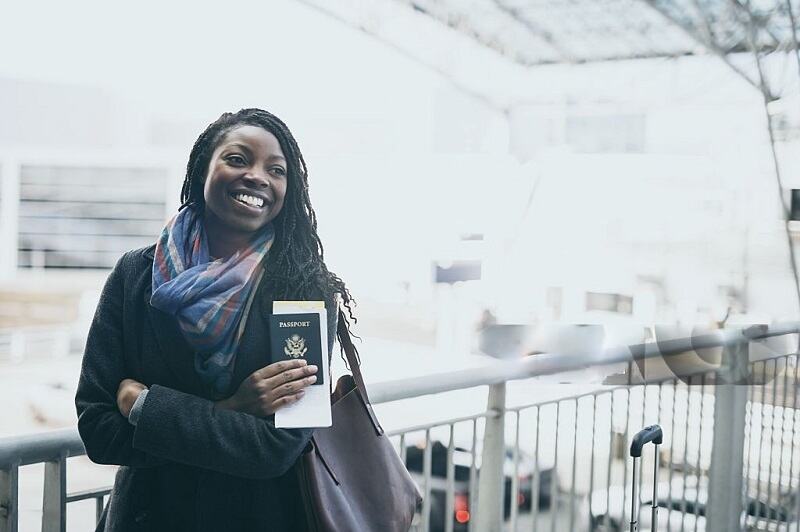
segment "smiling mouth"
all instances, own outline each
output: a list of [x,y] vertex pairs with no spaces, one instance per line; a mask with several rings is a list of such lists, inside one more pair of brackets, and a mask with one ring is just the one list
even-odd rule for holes
[[253,196],[239,193],[240,194],[231,194],[231,196],[236,202],[241,204],[252,209],[261,210],[265,205],[264,199]]

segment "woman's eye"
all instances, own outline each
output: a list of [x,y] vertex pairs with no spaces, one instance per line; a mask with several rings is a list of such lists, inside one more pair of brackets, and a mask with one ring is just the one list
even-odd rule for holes
[[226,161],[227,161],[233,165],[238,166],[243,166],[246,162],[244,158],[242,156],[233,154],[235,155],[230,155],[226,157]]
[[286,175],[286,171],[281,167],[272,167],[270,171],[277,176],[282,177]]

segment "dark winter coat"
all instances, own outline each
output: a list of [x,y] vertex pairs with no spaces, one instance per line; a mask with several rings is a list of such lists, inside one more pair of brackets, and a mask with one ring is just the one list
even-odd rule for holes
[[[216,407],[194,369],[194,353],[180,333],[175,318],[149,305],[154,245],[123,254],[106,281],[88,336],[76,397],[79,431],[89,458],[99,464],[120,464],[111,496],[98,529],[117,532],[139,531],[292,532],[304,530],[304,512],[292,466],[307,446],[314,429],[276,429],[273,416],[264,418]],[[268,364],[269,334],[268,317],[273,311],[267,282],[260,283],[238,350],[233,377],[233,391],[252,372]],[[124,378],[135,379],[150,388],[136,426],[131,425],[119,411],[116,402],[117,387]],[[327,302],[330,357],[337,317],[332,301]]]

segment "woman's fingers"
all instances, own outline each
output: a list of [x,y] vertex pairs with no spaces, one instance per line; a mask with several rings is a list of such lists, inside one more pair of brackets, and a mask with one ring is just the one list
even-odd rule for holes
[[316,367],[312,365],[306,367],[284,371],[284,372],[264,381],[269,391],[262,398],[268,402],[267,411],[268,414],[274,414],[277,409],[296,402],[302,398],[305,393],[304,388],[312,384],[316,381],[316,376],[308,373],[316,372]]
[[303,378],[303,377],[313,375],[317,372],[317,365],[311,365],[295,369],[288,370],[280,374],[275,377],[278,381],[284,382],[288,382]]
[[254,402],[258,404],[258,410],[267,415],[274,413],[276,409],[299,400],[304,394],[304,388],[317,381],[315,374],[319,369],[314,365],[307,365],[306,361],[302,359],[278,361],[252,373],[247,384],[247,388]]
[[[308,375],[312,375],[317,372],[317,366],[313,365],[302,365],[298,366],[291,363],[297,361],[283,361],[260,369],[253,373],[255,382],[262,381],[267,388],[274,388],[281,384],[296,380]],[[283,369],[276,373],[273,367],[286,362],[290,363],[283,366],[288,369]],[[265,374],[273,374],[268,377],[264,377]]]
[[282,382],[279,377],[272,378],[275,382],[269,384],[275,384],[272,388],[272,398],[275,399],[296,393],[306,387],[312,384],[317,380],[315,374],[297,379],[291,380],[288,382]]
[[268,379],[273,377],[288,370],[304,367],[307,364],[305,359],[296,359],[292,360],[285,360],[270,364],[255,371],[252,376],[258,379]]
[[279,408],[295,402],[299,400],[306,393],[302,390],[301,390],[295,394],[283,396],[278,398],[272,403],[271,412],[273,413]]

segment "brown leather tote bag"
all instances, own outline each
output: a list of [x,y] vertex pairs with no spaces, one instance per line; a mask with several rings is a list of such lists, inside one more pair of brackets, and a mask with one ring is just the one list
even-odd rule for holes
[[377,419],[370,403],[360,370],[355,350],[345,324],[343,315],[339,310],[338,325],[338,337],[344,349],[352,374],[340,376],[331,397],[332,409],[332,426],[315,429],[309,445],[294,466],[306,509],[307,524],[311,532],[408,532],[415,512],[423,500],[419,490]]

